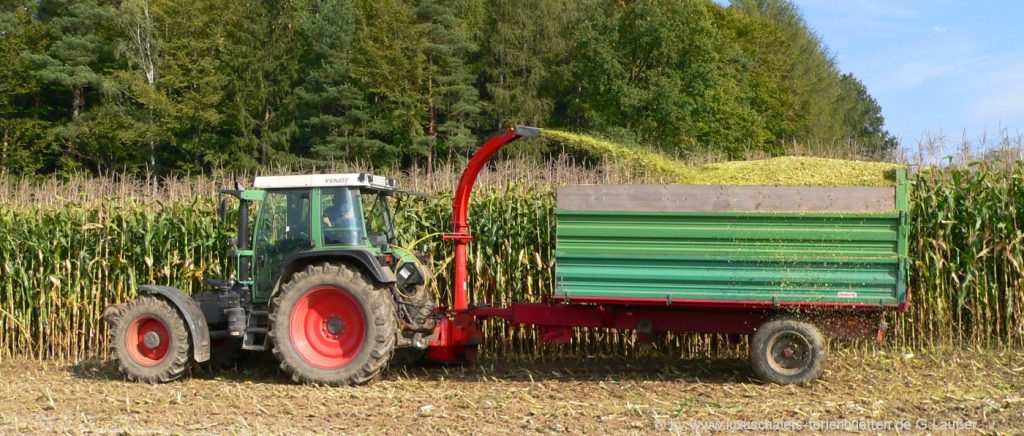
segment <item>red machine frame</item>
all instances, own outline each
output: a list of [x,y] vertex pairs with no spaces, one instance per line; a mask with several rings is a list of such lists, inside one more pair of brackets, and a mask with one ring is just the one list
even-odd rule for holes
[[[540,128],[518,126],[505,130],[486,141],[472,157],[460,178],[453,200],[453,233],[443,234],[443,239],[454,241],[454,261],[453,306],[439,309],[444,316],[427,351],[427,357],[433,361],[450,362],[475,360],[477,346],[484,340],[476,319],[501,318],[513,325],[536,325],[540,330],[542,340],[564,344],[571,340],[573,327],[629,329],[637,330],[640,341],[649,341],[660,332],[688,332],[720,334],[751,334],[777,310],[812,310],[804,315],[833,335],[849,338],[872,338],[881,341],[887,328],[880,314],[885,309],[907,310],[910,302],[909,289],[905,301],[895,307],[847,303],[826,303],[698,300],[670,301],[657,299],[605,298],[554,297],[539,303],[514,303],[506,307],[469,307],[467,261],[467,244],[474,239],[469,232],[468,211],[471,192],[484,165],[504,146],[522,137],[539,137]],[[842,313],[814,312],[818,309],[842,309]]]

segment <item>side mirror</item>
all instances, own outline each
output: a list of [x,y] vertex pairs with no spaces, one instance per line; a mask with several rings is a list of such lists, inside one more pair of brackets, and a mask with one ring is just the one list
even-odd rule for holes
[[222,223],[225,222],[227,218],[228,200],[227,198],[221,198],[218,209],[218,215]]

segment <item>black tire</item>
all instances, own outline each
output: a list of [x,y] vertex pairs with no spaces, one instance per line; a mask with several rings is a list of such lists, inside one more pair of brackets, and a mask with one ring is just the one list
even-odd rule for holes
[[[121,310],[111,316],[109,320],[112,325],[111,332],[111,350],[119,370],[128,380],[153,384],[169,382],[180,378],[188,368],[190,361],[190,337],[184,321],[178,311],[164,299],[153,296],[142,296],[130,302]],[[143,344],[146,334],[139,340],[140,332],[145,332],[158,339],[156,347],[149,347]],[[160,334],[149,326],[161,325]]]
[[[395,307],[389,290],[376,285],[359,271],[348,266],[325,263],[310,266],[292,276],[275,297],[270,317],[271,323],[270,337],[273,342],[273,352],[283,368],[296,382],[336,386],[364,384],[378,377],[387,366],[393,354],[398,326]],[[291,321],[297,303],[314,301],[311,296],[315,292],[322,292],[323,288],[340,293],[338,298],[353,301],[361,318],[364,333],[361,344],[351,359],[339,366],[318,366],[303,356],[302,352],[310,356],[309,345],[304,349],[298,348],[292,339],[292,328]],[[350,339],[343,327],[335,327],[334,338]],[[343,318],[336,323],[341,326],[360,324]],[[296,335],[303,337],[310,333],[306,330],[296,330]]]
[[755,374],[763,380],[782,385],[795,384],[806,386],[818,378],[822,372],[827,360],[827,346],[821,331],[811,323],[789,319],[768,321],[760,326],[753,337],[750,348],[750,359]]

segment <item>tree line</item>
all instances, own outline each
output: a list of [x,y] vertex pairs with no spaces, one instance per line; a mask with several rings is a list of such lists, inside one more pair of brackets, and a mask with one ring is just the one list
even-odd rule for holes
[[840,72],[831,54],[788,0],[736,0],[726,7],[707,0],[505,0],[0,0],[0,171],[18,175],[88,172],[177,173],[201,171],[214,167],[249,170],[266,165],[314,165],[340,161],[361,161],[381,167],[431,166],[463,156],[500,127],[518,123],[590,132],[648,145],[677,156],[707,148],[735,157],[752,150],[779,155],[790,141],[843,145],[853,142],[869,152],[892,150],[896,140],[884,130],[880,107],[857,78]]

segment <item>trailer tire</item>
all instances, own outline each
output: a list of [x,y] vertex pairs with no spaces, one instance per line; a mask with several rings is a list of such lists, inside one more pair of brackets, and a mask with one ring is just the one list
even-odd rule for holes
[[334,386],[364,384],[378,377],[387,366],[393,354],[398,325],[394,303],[388,290],[367,279],[362,272],[350,266],[324,263],[310,266],[292,276],[274,299],[270,322],[270,336],[273,342],[273,352],[283,370],[291,375],[296,382]]
[[823,371],[827,358],[827,347],[824,337],[819,329],[810,323],[791,319],[771,320],[761,325],[753,337],[750,347],[750,359],[755,374],[760,378],[769,382],[783,385],[794,384],[805,386],[817,379]]
[[109,315],[108,321],[111,325],[111,350],[119,370],[128,380],[153,384],[171,382],[181,377],[189,367],[191,343],[188,330],[181,315],[172,304],[160,297],[145,295],[127,303],[123,308]]

